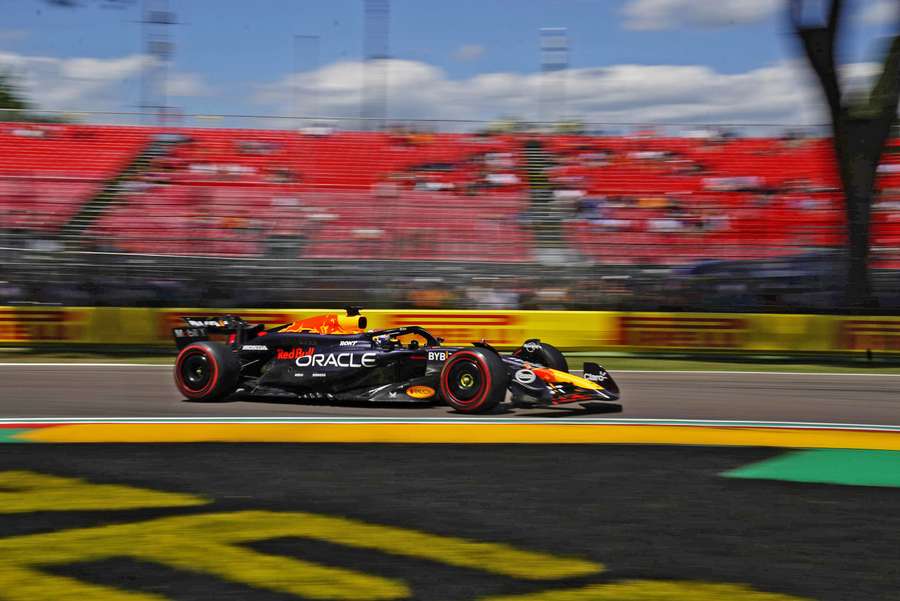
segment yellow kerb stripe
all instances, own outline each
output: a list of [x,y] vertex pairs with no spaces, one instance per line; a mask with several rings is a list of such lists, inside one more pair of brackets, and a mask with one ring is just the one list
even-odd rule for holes
[[805,448],[847,448],[889,450],[900,450],[900,434],[888,432],[775,428],[568,424],[293,424],[194,424],[79,424],[37,429],[18,435],[20,439],[37,442],[72,443],[87,442],[134,443],[179,442],[287,442],[310,443],[476,443],[579,444],[605,443],[610,444],[661,444],[727,446],[759,446]]

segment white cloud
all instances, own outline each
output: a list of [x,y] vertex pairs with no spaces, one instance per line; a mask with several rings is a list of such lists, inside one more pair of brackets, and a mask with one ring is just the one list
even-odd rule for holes
[[[549,110],[542,116],[551,119],[572,115],[593,123],[820,123],[825,120],[820,93],[803,60],[783,61],[741,73],[722,73],[703,65],[617,65],[601,68],[572,69],[548,74],[495,72],[455,80],[437,66],[417,61],[395,59],[382,61],[390,119],[492,120],[507,114],[530,120],[540,119],[539,100],[543,97]],[[11,71],[27,96],[37,107],[49,110],[117,110],[132,103],[135,91],[122,87],[128,81],[133,82],[153,60],[140,54],[108,59],[82,58],[62,59],[0,52],[0,71]],[[250,99],[260,107],[259,112],[276,115],[307,115],[358,118],[367,66],[360,62],[337,62],[314,71],[291,74],[279,80],[257,85]],[[200,74],[175,72],[169,79],[168,96],[180,97],[220,94],[209,86]],[[878,72],[877,64],[860,63],[844,67],[847,83],[865,82]],[[225,110],[238,110],[245,98],[234,96]]]
[[454,53],[454,58],[459,61],[466,62],[477,60],[484,54],[485,50],[484,46],[476,44],[466,44],[459,47]]
[[186,73],[173,73],[167,78],[166,85],[166,95],[170,97],[200,97],[211,96],[215,94],[215,90],[211,88],[201,74]]
[[27,98],[38,107],[48,110],[96,110],[120,108],[121,98],[116,97],[120,85],[129,78],[139,75],[141,71],[151,64],[152,59],[142,55],[131,55],[112,59],[78,58],[61,59],[52,57],[29,56],[8,52],[0,52],[0,71],[11,73]]
[[[389,118],[417,118],[487,120],[510,114],[526,119],[537,119],[542,92],[553,112],[545,117],[576,116],[593,123],[711,123],[822,123],[824,118],[819,92],[804,61],[787,61],[737,74],[720,73],[706,66],[626,65],[571,70],[547,74],[487,73],[464,79],[451,79],[441,69],[417,61],[393,60],[385,61]],[[365,65],[358,62],[342,62],[323,67],[318,71],[294,74],[258,88],[253,99],[269,113],[353,117],[359,116]],[[854,79],[870,74],[871,67],[850,67]]]
[[859,14],[859,20],[866,24],[877,25],[894,22],[898,17],[898,8],[896,0],[871,0]]
[[[11,52],[0,52],[0,72],[10,73],[21,92],[36,108],[47,110],[84,111],[105,111],[120,110],[134,103],[136,90],[126,88],[126,84],[135,82],[140,75],[154,64],[154,58],[144,55],[136,54],[115,58],[102,59],[86,57],[61,58],[23,55]],[[208,96],[215,93],[200,74],[175,72],[169,75],[166,85],[166,92],[168,97],[189,97]]]
[[764,19],[784,6],[784,0],[628,0],[622,10],[625,20],[624,24],[627,29],[640,30],[654,30],[673,29],[687,26],[712,28],[750,23]]

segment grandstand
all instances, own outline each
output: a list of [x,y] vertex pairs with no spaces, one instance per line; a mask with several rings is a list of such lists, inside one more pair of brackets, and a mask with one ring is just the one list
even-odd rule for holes
[[18,122],[0,124],[0,225],[1,229],[20,229],[47,232],[59,231],[102,187],[105,181],[117,177],[146,143],[148,132],[137,128],[78,125],[40,125]]
[[[334,131],[329,128],[283,130],[32,124],[0,122],[0,227],[6,247],[114,253],[129,257],[151,256],[324,261],[426,261],[452,264],[537,265],[554,253],[570,264],[610,270],[644,267],[680,268],[712,261],[759,261],[802,256],[841,248],[844,234],[844,211],[829,139],[788,137],[671,136],[644,131],[619,136],[512,133],[508,134]],[[900,225],[895,208],[900,197],[900,161],[889,151],[881,168],[881,197],[873,215],[873,267],[900,269]]]
[[[553,214],[565,222],[566,240],[575,250],[599,263],[683,264],[706,259],[754,259],[842,245],[843,210],[829,143],[826,139],[737,138],[721,140],[649,136],[474,135],[341,132],[307,135],[298,132],[242,129],[155,128],[75,125],[31,125],[0,123],[0,175],[3,227],[62,233],[66,225],[76,225],[82,239],[125,252],[238,256],[265,255],[267,238],[303,237],[302,258],[479,260],[528,261],[536,244],[529,223],[528,176],[524,173],[523,140],[538,140],[545,150],[543,164],[552,194]],[[886,212],[876,212],[876,247],[896,247],[900,225]],[[111,180],[117,183],[113,199],[81,214]],[[900,182],[889,156],[881,186],[891,194]],[[477,253],[468,252],[474,243],[484,245]]]

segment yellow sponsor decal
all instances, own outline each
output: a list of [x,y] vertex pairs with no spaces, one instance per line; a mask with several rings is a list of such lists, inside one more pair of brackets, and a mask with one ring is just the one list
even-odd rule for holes
[[28,343],[32,342],[49,343],[65,342],[82,337],[85,332],[85,318],[93,309],[40,308],[0,307],[0,343]]
[[495,345],[512,346],[521,342],[526,334],[519,316],[511,312],[451,311],[397,311],[386,316],[390,327],[399,327],[416,325],[424,327],[435,335],[444,338],[448,344],[466,344],[483,339],[490,339]]
[[406,394],[413,398],[422,399],[426,399],[431,398],[435,396],[436,392],[433,388],[426,386],[413,386],[406,389]]
[[856,351],[874,350],[883,352],[888,351],[900,352],[900,320],[888,318],[870,319],[845,319],[840,321],[838,325],[837,342],[838,349]]
[[751,323],[745,318],[717,315],[700,315],[687,317],[678,315],[654,314],[629,314],[619,316],[619,345],[629,347],[656,348],[690,348],[737,349],[746,347]]
[[[807,315],[575,311],[371,310],[364,313],[372,330],[418,324],[453,345],[463,345],[483,339],[501,349],[517,348],[526,338],[541,338],[564,350],[609,350],[688,349],[705,350],[809,352],[858,351],[900,352],[900,317],[845,317],[825,315]],[[172,345],[171,329],[183,325],[182,315],[215,316],[238,313],[249,322],[271,325],[285,324],[323,314],[321,309],[278,310],[252,309],[81,307],[38,308],[33,307],[0,307],[0,342],[11,344],[54,343]]]

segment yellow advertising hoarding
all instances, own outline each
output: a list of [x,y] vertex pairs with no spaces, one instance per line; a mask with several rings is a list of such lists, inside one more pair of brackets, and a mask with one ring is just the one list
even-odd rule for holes
[[[372,329],[419,325],[444,338],[447,344],[466,344],[483,339],[500,348],[516,347],[528,338],[539,338],[566,350],[776,352],[842,352],[857,351],[900,352],[900,317],[851,317],[820,315],[674,313],[577,311],[508,311],[370,310],[364,312]],[[25,346],[44,344],[75,345],[134,345],[161,346],[172,344],[171,329],[183,325],[181,315],[213,316],[230,313],[240,315],[249,321],[277,325],[320,314],[322,310],[203,309],[107,308],[77,307],[0,307],[0,345]]]

